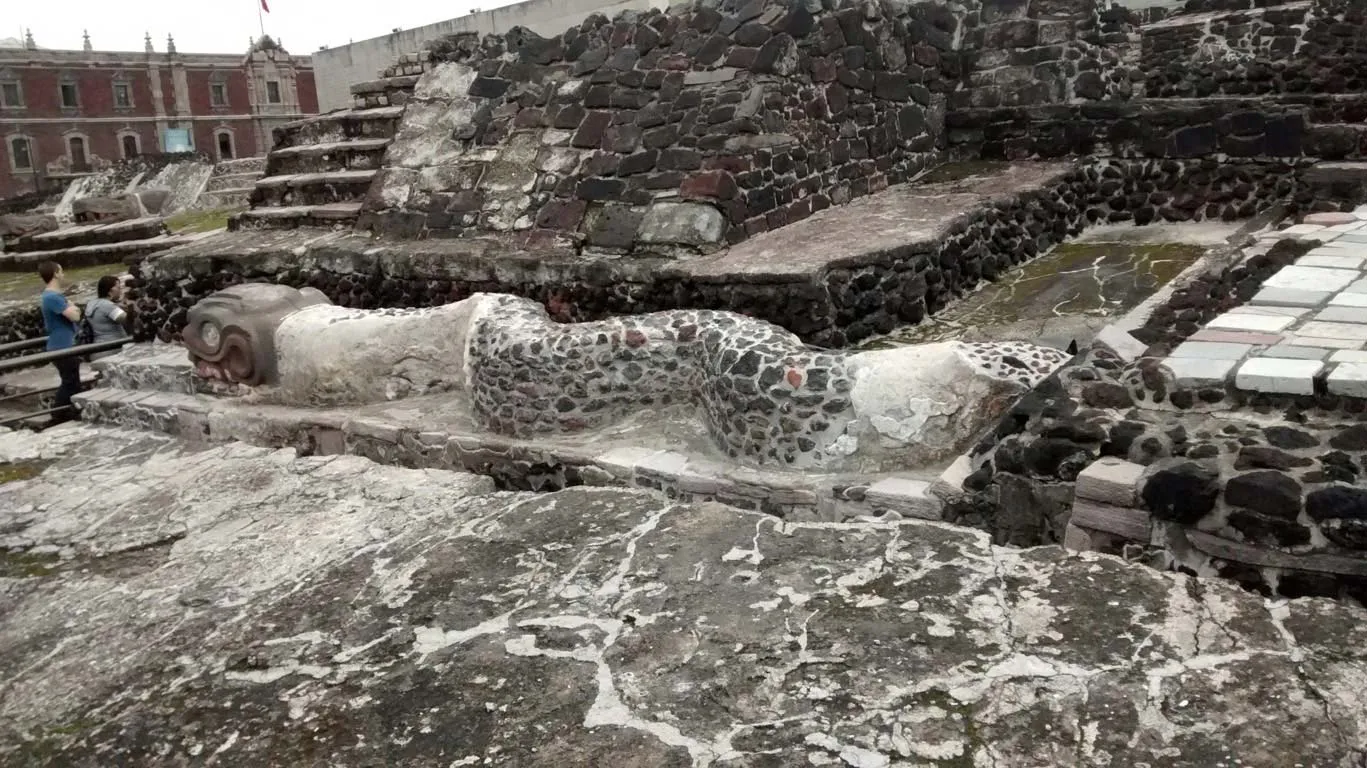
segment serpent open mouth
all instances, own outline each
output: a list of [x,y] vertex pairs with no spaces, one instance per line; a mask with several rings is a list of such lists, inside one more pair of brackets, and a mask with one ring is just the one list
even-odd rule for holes
[[184,330],[183,339],[195,368],[195,374],[201,378],[253,385],[260,383],[260,373],[256,369],[251,340],[244,330],[235,326],[221,327],[211,319]]

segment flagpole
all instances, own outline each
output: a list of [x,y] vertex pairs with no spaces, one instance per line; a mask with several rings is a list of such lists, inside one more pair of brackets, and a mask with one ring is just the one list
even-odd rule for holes
[[257,4],[258,16],[261,36],[263,39],[265,35],[264,30],[264,21],[262,11],[262,5],[261,0],[256,0]]

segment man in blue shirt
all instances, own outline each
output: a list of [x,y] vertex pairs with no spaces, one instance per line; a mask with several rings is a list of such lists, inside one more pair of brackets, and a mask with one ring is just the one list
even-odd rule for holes
[[[46,287],[41,296],[40,306],[45,328],[48,334],[46,345],[48,351],[67,349],[75,345],[78,324],[81,318],[80,309],[68,300],[62,290],[63,272],[61,266],[51,261],[39,264],[38,272]],[[76,415],[71,402],[72,396],[81,390],[79,357],[71,357],[53,362],[60,376],[60,384],[54,399],[54,407],[60,409],[53,414],[51,425],[74,419]]]

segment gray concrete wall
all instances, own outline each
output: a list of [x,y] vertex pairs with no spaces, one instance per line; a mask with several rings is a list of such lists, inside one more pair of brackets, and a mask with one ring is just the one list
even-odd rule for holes
[[380,71],[393,64],[400,54],[419,52],[425,43],[443,36],[463,32],[476,32],[480,34],[503,33],[516,26],[522,26],[544,36],[556,35],[595,12],[611,17],[624,10],[643,10],[653,7],[665,8],[668,4],[659,0],[528,0],[522,2],[338,47],[321,50],[312,54],[320,108],[323,112],[351,106],[350,84],[377,79]]

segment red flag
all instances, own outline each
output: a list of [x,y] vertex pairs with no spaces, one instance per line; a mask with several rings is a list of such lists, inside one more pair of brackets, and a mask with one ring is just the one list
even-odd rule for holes
[[262,10],[268,13],[270,12],[267,2],[267,0],[261,0],[261,4]]

